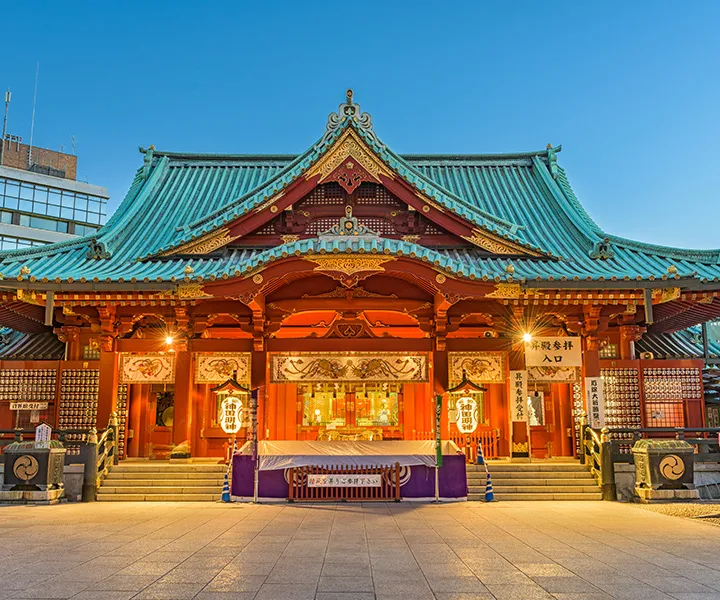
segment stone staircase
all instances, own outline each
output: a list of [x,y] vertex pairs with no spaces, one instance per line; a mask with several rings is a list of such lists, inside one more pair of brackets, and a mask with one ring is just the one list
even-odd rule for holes
[[[488,461],[488,467],[491,477],[495,499],[500,501],[519,500],[601,500],[601,492],[594,479],[585,466],[576,461],[558,462],[550,460],[545,462],[524,462]],[[467,500],[484,500],[486,477],[483,465],[467,465],[467,472],[469,492]]]
[[226,465],[218,464],[216,459],[209,461],[200,461],[196,459],[189,463],[172,464],[167,461],[158,461],[126,459],[111,469],[98,491],[97,501],[218,501],[221,496]]

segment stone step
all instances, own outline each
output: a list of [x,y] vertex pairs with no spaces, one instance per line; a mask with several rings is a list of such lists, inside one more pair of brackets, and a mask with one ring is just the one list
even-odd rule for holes
[[[597,487],[594,478],[549,479],[537,478],[510,478],[490,477],[494,487],[504,486],[509,487],[525,486],[523,487],[540,486],[580,487],[593,486]],[[468,478],[468,486],[484,486],[486,482],[486,478],[482,478],[474,479]]]
[[167,472],[144,471],[140,472],[136,471],[129,472],[123,471],[118,471],[116,467],[107,474],[106,479],[123,480],[149,479],[168,480],[191,480],[215,478],[221,478],[226,470],[220,471],[181,473],[175,472],[165,473]]
[[[573,501],[599,501],[603,499],[599,491],[595,493],[584,493],[580,494],[576,493],[513,493],[507,494],[494,492],[494,498],[498,501],[560,501],[564,500]],[[480,494],[468,494],[468,501],[484,501],[484,492]]]
[[[587,467],[578,463],[505,463],[507,462],[496,463],[488,461],[487,465],[488,469],[491,473],[503,471],[506,472],[526,472],[530,471],[555,472],[587,472]],[[467,465],[467,471],[484,471],[484,466],[480,465]]]
[[222,486],[224,479],[223,477],[213,478],[193,479],[116,479],[106,478],[103,485],[111,487],[185,487],[191,488],[194,487],[205,487],[218,485]]
[[160,463],[149,462],[143,463],[138,462],[129,464],[121,463],[113,467],[112,471],[120,473],[197,473],[223,472],[227,469],[227,465],[219,464],[184,464],[180,465],[176,464]]
[[[592,478],[591,474],[588,470],[580,471],[561,471],[557,472],[551,471],[507,471],[503,470],[489,469],[490,474],[493,478],[522,479],[542,478],[547,479],[583,479]],[[469,478],[474,477],[485,477],[484,471],[482,472],[468,472],[467,475]]]
[[98,494],[142,494],[153,495],[160,494],[164,495],[171,494],[213,494],[222,492],[222,483],[221,485],[197,486],[188,487],[176,486],[110,486],[104,485],[99,489]]
[[[588,486],[501,486],[493,484],[493,488],[496,493],[507,494],[523,494],[548,493],[552,494],[557,493],[599,493],[599,489],[596,485]],[[484,493],[485,486],[469,486],[470,492]]]
[[96,500],[103,502],[140,502],[147,501],[180,502],[211,502],[221,500],[221,493],[192,493],[143,494],[129,493],[107,494],[102,494],[100,489]]

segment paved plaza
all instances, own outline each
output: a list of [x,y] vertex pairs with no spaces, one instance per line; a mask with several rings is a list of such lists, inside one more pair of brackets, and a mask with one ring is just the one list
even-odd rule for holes
[[148,599],[325,600],[415,599],[464,600],[480,599],[517,600],[552,599],[605,600],[611,598],[659,600],[720,600],[720,528],[706,523],[662,515],[630,505],[601,502],[511,503],[463,503],[440,505],[382,504],[316,506],[162,503],[112,503],[74,504],[51,507],[0,507],[0,598]]

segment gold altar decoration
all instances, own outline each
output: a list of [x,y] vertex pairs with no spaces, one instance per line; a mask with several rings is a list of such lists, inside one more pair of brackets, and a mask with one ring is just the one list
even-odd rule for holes
[[477,384],[484,383],[502,383],[506,381],[505,360],[505,353],[493,352],[448,352],[448,366],[449,386],[459,385],[463,380],[463,373],[467,380]]
[[400,382],[424,382],[428,380],[427,356],[423,354],[389,354],[356,353],[349,355],[326,353],[300,353],[296,354],[271,355],[271,381],[275,383],[298,382],[331,382],[352,381]]
[[381,428],[359,427],[344,427],[336,429],[324,429],[318,433],[318,441],[331,441],[335,440],[352,441],[383,441],[383,434]]
[[246,386],[250,386],[251,358],[251,353],[195,353],[195,360],[196,365],[195,372],[195,384],[219,384],[231,378],[234,372],[236,373],[235,380],[239,383]]
[[119,359],[119,383],[123,384],[144,383],[174,383],[175,359],[174,355],[149,354],[139,354],[121,353]]
[[533,381],[554,382],[574,382],[579,381],[578,374],[579,370],[574,367],[535,366],[537,367],[528,367],[528,378]]

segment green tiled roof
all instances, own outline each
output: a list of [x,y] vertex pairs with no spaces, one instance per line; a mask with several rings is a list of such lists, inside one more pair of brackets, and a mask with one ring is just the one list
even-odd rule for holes
[[[138,171],[127,195],[111,219],[95,236],[46,246],[0,253],[0,271],[4,279],[30,278],[37,281],[163,282],[182,281],[186,264],[194,268],[193,278],[211,279],[239,275],[287,255],[329,252],[381,252],[419,257],[451,273],[465,277],[498,281],[599,280],[697,279],[702,282],[717,282],[720,275],[720,251],[692,251],[640,243],[608,234],[595,224],[575,196],[564,170],[556,163],[559,147],[530,153],[495,155],[397,155],[381,143],[371,129],[347,118],[301,155],[206,155],[145,151],[145,164]],[[386,165],[416,189],[454,213],[488,231],[546,255],[541,258],[494,256],[479,250],[432,250],[397,240],[383,238],[351,240],[322,238],[302,241],[268,250],[229,250],[206,257],[190,256],[157,257],[162,253],[209,233],[254,209],[300,177],[350,125],[354,128]],[[605,260],[590,257],[597,244],[607,238],[611,256]],[[670,265],[676,266],[677,274],[667,275]],[[505,268],[512,264],[514,272],[511,278]],[[24,266],[31,270],[23,276],[20,271]]]

